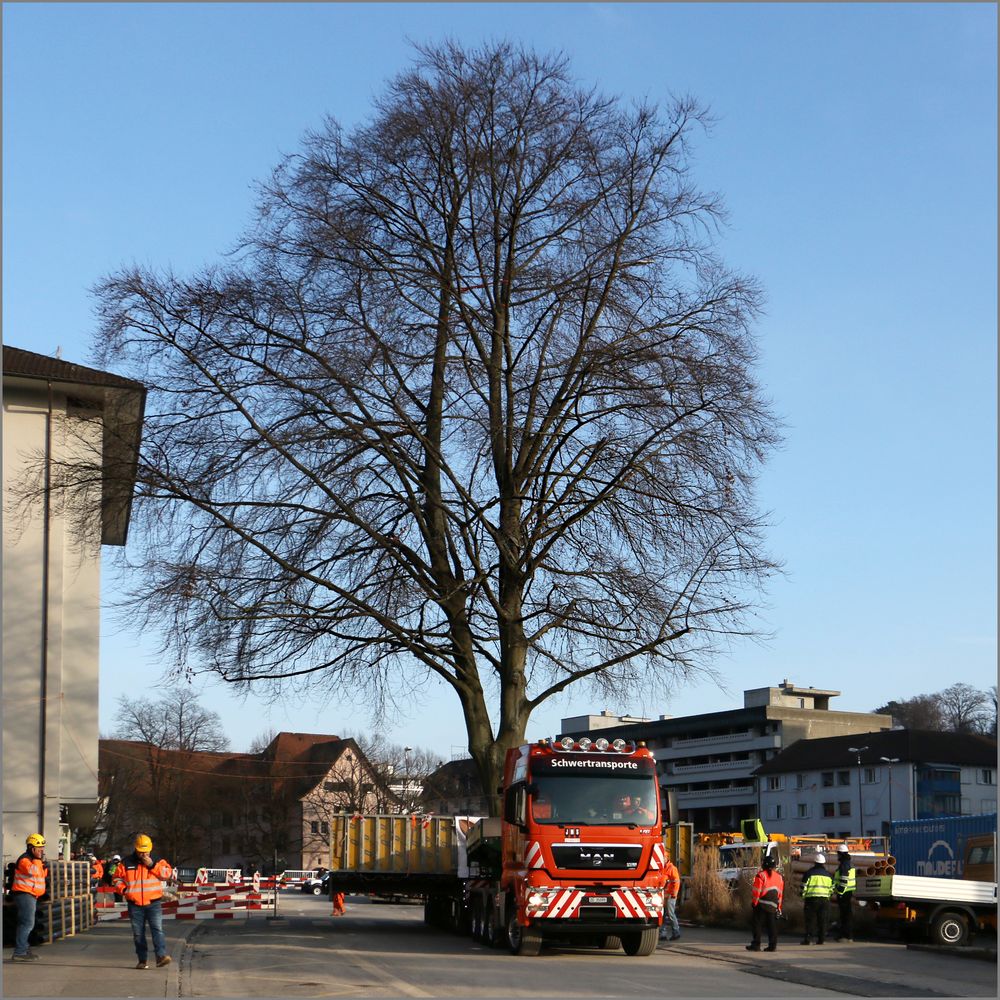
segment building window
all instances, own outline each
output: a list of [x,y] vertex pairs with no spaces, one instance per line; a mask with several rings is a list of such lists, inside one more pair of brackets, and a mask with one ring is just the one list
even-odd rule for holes
[[831,771],[824,771],[822,774],[822,787],[832,787],[834,784],[834,773]]
[[803,698],[799,698],[798,701],[798,706],[801,710],[805,708],[805,699]]
[[783,776],[769,776],[767,780],[767,789],[770,791],[780,791],[783,787]]
[[773,804],[766,807],[766,818],[773,820],[779,820],[783,819],[783,808],[781,804]]
[[878,769],[870,767],[868,767],[863,770],[863,783],[868,784],[875,784],[878,780]]
[[803,789],[805,786],[805,775],[800,773],[795,775],[795,785],[796,789]]
[[823,816],[826,817],[831,817],[835,815],[835,806],[833,802],[822,802]]
[[990,785],[994,784],[994,770],[990,768],[979,769],[977,779],[978,783]]
[[809,814],[809,807],[807,803],[797,803],[797,818],[808,818]]
[[840,801],[838,804],[838,816],[851,816],[851,803],[848,801]]
[[321,831],[324,835],[329,834],[329,823],[326,821],[321,821]]
[[837,781],[839,786],[849,786],[851,783],[849,770],[841,770],[837,772]]
[[311,821],[310,825],[310,829],[312,834],[319,834],[319,821]]

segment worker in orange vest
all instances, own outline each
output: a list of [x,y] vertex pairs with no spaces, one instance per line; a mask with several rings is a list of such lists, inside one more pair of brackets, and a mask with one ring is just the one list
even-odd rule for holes
[[331,894],[333,907],[332,914],[334,916],[344,915],[346,911],[345,904],[345,896],[342,891],[334,890]]
[[752,941],[745,947],[750,951],[760,951],[762,931],[766,928],[768,939],[767,951],[777,951],[777,921],[782,912],[784,883],[783,877],[777,870],[777,857],[769,851],[761,861],[761,867],[754,879],[751,898],[752,908]]
[[148,948],[145,929],[148,923],[152,938],[157,967],[164,967],[172,961],[166,953],[166,941],[162,925],[162,909],[163,881],[172,878],[173,868],[163,857],[154,860],[152,854],[153,843],[148,835],[140,833],[135,839],[134,852],[119,862],[114,874],[114,887],[126,898],[137,958],[136,969],[147,969]]
[[661,940],[668,940],[668,926],[669,928],[669,940],[678,940],[681,936],[679,924],[676,914],[676,906],[681,884],[679,871],[670,858],[669,852],[665,852],[665,906],[663,922],[661,926],[659,936]]
[[91,866],[91,875],[92,889],[96,889],[96,886],[100,884],[104,874],[104,863],[95,855],[90,853],[89,858]]
[[20,962],[38,961],[38,956],[29,948],[29,936],[34,927],[38,899],[45,894],[48,870],[44,860],[45,837],[39,833],[33,833],[26,838],[26,851],[16,860],[10,889],[16,905],[17,921],[15,935],[15,946],[11,961]]

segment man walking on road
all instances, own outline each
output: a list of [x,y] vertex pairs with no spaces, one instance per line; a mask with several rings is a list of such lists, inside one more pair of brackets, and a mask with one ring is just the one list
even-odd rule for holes
[[826,856],[818,852],[815,857],[815,864],[803,875],[802,896],[804,901],[805,935],[801,942],[802,946],[811,944],[814,935],[817,944],[822,945],[825,941],[828,908],[833,889],[833,881],[825,866]]
[[14,962],[37,962],[38,956],[29,948],[29,936],[35,925],[37,901],[45,892],[48,870],[44,860],[45,837],[38,833],[33,833],[26,838],[26,850],[15,862],[11,887],[11,894],[15,902],[17,918],[15,937],[15,946],[12,958]]
[[150,836],[140,833],[135,839],[135,851],[119,863],[114,873],[114,885],[116,890],[124,894],[128,907],[137,959],[136,969],[148,969],[148,947],[145,928],[148,923],[152,938],[157,968],[170,964],[171,958],[166,953],[166,941],[162,925],[162,907],[163,881],[172,877],[172,867],[163,857],[154,861],[151,853],[153,845]]

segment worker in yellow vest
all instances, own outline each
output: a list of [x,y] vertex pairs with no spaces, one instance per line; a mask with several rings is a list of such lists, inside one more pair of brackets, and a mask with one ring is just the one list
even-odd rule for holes
[[821,945],[825,943],[828,907],[833,890],[833,880],[825,866],[826,858],[821,852],[815,855],[815,863],[803,876],[801,893],[804,903],[805,935],[800,944],[810,945],[814,936],[817,944]]

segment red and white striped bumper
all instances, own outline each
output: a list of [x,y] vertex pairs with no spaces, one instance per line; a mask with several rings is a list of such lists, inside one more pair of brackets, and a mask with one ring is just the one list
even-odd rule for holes
[[618,919],[632,919],[636,918],[656,920],[662,915],[664,904],[664,893],[662,889],[635,887],[618,887],[602,893],[592,889],[532,886],[525,891],[525,915],[531,919],[569,919],[581,917],[581,908],[592,905],[605,906],[614,906]]

